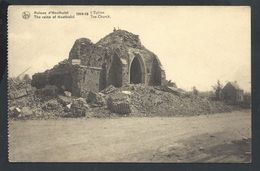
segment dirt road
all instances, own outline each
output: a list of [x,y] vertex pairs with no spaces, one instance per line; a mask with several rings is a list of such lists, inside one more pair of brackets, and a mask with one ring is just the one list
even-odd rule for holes
[[118,162],[122,161],[129,162],[229,162],[251,162],[251,116],[250,111],[242,111],[238,112],[185,117],[178,117],[130,118],[102,119],[77,119],[45,120],[11,121],[9,127],[9,160],[23,162],[36,162],[40,161],[49,162],[66,162],[70,161],[89,162],[105,162]]

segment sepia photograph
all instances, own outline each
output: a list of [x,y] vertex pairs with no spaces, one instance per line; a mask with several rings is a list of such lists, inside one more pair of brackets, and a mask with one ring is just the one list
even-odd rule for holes
[[8,162],[119,162],[150,163],[252,163],[251,79],[251,6],[106,6],[82,5],[76,6],[42,5],[10,5],[8,10]]

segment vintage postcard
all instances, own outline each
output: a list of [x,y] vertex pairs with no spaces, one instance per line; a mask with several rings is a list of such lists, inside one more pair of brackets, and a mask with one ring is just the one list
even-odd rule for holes
[[54,6],[13,6],[8,7],[8,148],[10,162],[124,162],[201,163],[251,163],[251,11],[249,6]]

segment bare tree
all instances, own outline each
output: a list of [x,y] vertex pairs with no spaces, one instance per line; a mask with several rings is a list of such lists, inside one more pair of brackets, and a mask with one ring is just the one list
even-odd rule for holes
[[192,87],[193,95],[198,96],[199,91],[197,89],[195,86]]
[[29,74],[25,74],[23,77],[23,80],[27,81],[32,79],[30,78]]
[[221,93],[223,86],[220,82],[220,80],[218,80],[216,85],[212,86],[213,89],[215,93],[215,96],[216,100],[221,100]]
[[30,78],[29,74],[25,74],[22,79],[24,81],[28,83],[31,82],[31,78]]

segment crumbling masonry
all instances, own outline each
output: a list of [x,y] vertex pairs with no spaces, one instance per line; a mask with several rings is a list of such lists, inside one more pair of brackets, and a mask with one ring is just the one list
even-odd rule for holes
[[142,45],[140,41],[139,36],[123,30],[114,30],[114,31],[100,40],[95,45],[88,38],[81,38],[76,40],[70,52],[68,60],[66,60],[53,67],[53,68],[42,73],[33,74],[32,85],[37,88],[41,88],[47,85],[55,85],[62,91],[70,91],[75,96],[80,96],[87,91],[93,91],[97,92],[111,85],[118,87],[129,84],[139,84],[139,83],[152,86],[165,84],[165,73],[157,56]]

